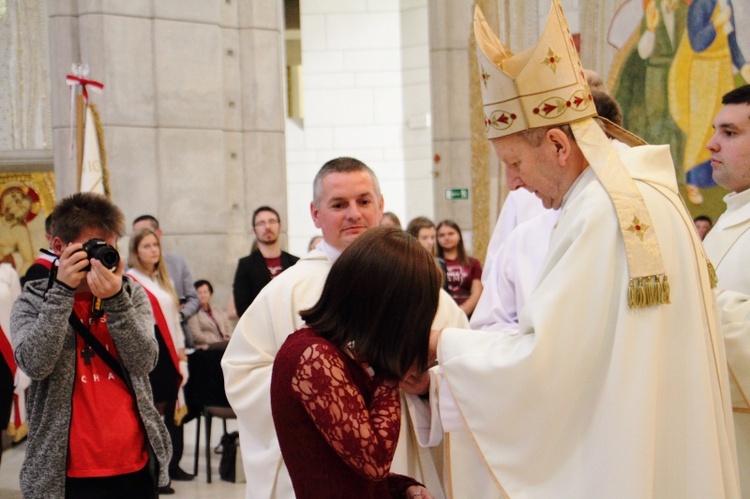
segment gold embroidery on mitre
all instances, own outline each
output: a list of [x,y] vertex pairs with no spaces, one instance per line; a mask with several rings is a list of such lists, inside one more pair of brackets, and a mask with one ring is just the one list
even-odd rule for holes
[[486,71],[482,65],[480,64],[481,75],[481,79],[486,89],[490,75],[490,74],[486,72]]
[[547,56],[542,60],[542,64],[547,65],[553,72],[557,72],[556,71],[557,66],[561,59],[558,55],[556,55],[552,48],[548,48]]
[[626,229],[630,232],[634,233],[640,240],[643,240],[644,235],[646,231],[650,229],[650,226],[644,223],[640,222],[637,216],[634,216],[632,224]]
[[[497,37],[487,23],[478,6],[475,10],[474,28],[480,72],[482,97],[484,108],[486,134],[489,139],[495,139],[529,129],[572,122],[596,115],[589,88],[581,69],[581,64],[558,0],[553,0],[548,18],[538,43],[533,48],[514,55]],[[517,116],[507,128],[502,120],[493,126],[488,119],[496,111],[504,111],[508,116],[511,112]]]
[[539,105],[532,109],[532,114],[548,119],[555,119],[559,117],[569,109],[580,111],[585,110],[593,101],[593,97],[589,93],[577,89],[569,99],[565,99],[555,96],[547,98]]
[[[483,78],[484,85],[480,85],[484,109],[485,130],[488,140],[497,139],[530,129],[568,124],[584,156],[609,196],[617,214],[617,220],[625,245],[629,279],[627,297],[629,308],[640,308],[669,303],[669,286],[658,242],[648,209],[631,175],[602,130],[592,118],[597,115],[593,100],[559,0],[551,0],[551,8],[546,24],[536,45],[518,54],[513,54],[497,37],[487,23],[478,5],[475,10],[474,27],[478,60],[487,76]],[[517,119],[510,119],[514,113]]]
[[516,113],[511,113],[501,110],[496,110],[491,113],[489,117],[485,116],[485,132],[490,127],[494,128],[498,130],[503,130],[509,128],[517,118]]

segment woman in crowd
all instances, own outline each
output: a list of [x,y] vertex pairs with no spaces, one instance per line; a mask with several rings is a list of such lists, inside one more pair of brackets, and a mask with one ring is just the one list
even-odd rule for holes
[[392,226],[397,228],[402,229],[401,223],[399,218],[392,212],[384,212],[381,221],[380,226]]
[[480,262],[476,259],[467,255],[464,245],[461,231],[458,225],[452,220],[444,220],[437,225],[437,235],[438,243],[437,248],[438,256],[444,260],[447,270],[448,292],[464,312],[470,317],[476,306],[483,289],[481,281],[482,268]]
[[[187,411],[182,388],[188,379],[187,358],[185,352],[184,334],[181,329],[179,311],[179,300],[169,275],[161,250],[159,237],[155,231],[147,228],[133,234],[130,243],[130,249],[127,274],[143,287],[150,301],[155,321],[159,346],[159,355],[156,368],[149,375],[151,382],[155,406],[165,419],[165,423],[172,439],[173,449],[182,447],[182,433],[181,422]],[[171,462],[169,472],[171,478],[185,480],[193,477],[179,468],[179,462]],[[167,487],[160,493],[171,493],[171,488]],[[181,451],[174,450],[174,455],[182,455]]]
[[290,335],[278,352],[273,367],[271,386],[272,412],[282,454],[290,475],[297,498],[344,497],[367,497],[371,498],[414,497],[429,499],[433,496],[414,479],[389,473],[399,433],[401,416],[398,383],[413,366],[423,370],[428,365],[427,350],[431,324],[437,309],[441,277],[432,257],[412,237],[393,227],[376,227],[362,235],[334,262],[317,305],[300,313],[307,326]]
[[314,235],[310,240],[308,246],[308,252],[311,251],[317,247],[319,243],[323,241],[323,236],[321,235]]
[[435,247],[436,233],[435,224],[428,218],[421,216],[411,220],[407,226],[406,232],[415,237],[425,249],[433,255],[436,255]]
[[212,307],[210,302],[214,291],[210,282],[206,280],[199,280],[194,283],[201,306],[198,312],[188,320],[189,327],[193,334],[196,348],[206,349],[212,344],[225,343],[230,339],[232,331],[226,313],[217,307]]
[[436,238],[436,231],[434,223],[426,217],[420,216],[411,220],[407,226],[406,232],[415,237],[424,248],[434,256],[443,274],[442,283],[442,288],[448,291],[447,270],[445,262],[437,253],[435,244]]

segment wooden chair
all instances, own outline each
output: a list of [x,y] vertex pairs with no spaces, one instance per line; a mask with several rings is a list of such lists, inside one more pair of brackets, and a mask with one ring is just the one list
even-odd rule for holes
[[193,474],[197,476],[198,470],[198,464],[200,452],[200,435],[201,429],[200,420],[202,415],[205,422],[205,450],[207,474],[207,483],[211,483],[212,479],[211,456],[213,449],[211,442],[212,418],[222,418],[223,426],[223,432],[227,435],[227,419],[236,419],[236,415],[231,407],[217,406],[204,406],[201,413],[196,417],[196,429],[195,452]]

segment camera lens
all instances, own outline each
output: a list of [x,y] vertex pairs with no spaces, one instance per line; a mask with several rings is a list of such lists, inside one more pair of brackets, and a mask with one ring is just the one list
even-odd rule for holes
[[115,248],[107,243],[102,239],[93,238],[83,244],[83,248],[86,252],[89,259],[93,258],[98,260],[107,268],[111,270],[115,269],[118,265],[120,260],[119,254]]
[[116,268],[118,264],[120,259],[119,254],[115,249],[110,246],[99,247],[95,257],[95,258],[99,260],[104,266],[110,269]]

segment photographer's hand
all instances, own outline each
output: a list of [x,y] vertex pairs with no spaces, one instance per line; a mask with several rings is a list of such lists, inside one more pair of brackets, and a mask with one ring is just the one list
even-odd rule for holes
[[86,277],[87,272],[84,270],[88,265],[88,260],[86,252],[82,248],[82,244],[78,243],[70,243],[62,252],[59,258],[59,265],[56,277],[57,281],[72,289],[76,289]]
[[102,299],[110,298],[120,292],[122,285],[123,266],[125,266],[121,258],[116,269],[112,271],[107,268],[98,260],[93,258],[90,260],[91,268],[87,276],[87,283],[93,295]]

